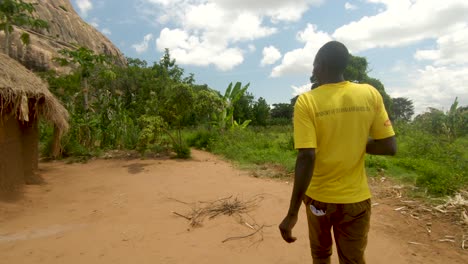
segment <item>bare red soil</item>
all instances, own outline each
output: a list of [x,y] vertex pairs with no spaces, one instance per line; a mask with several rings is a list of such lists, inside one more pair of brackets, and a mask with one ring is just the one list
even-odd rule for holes
[[[299,239],[291,245],[282,241],[277,227],[287,209],[292,185],[287,181],[251,177],[247,171],[240,171],[227,162],[205,152],[193,151],[193,160],[186,161],[170,160],[96,160],[83,164],[66,164],[62,162],[40,163],[41,173],[47,184],[26,187],[22,198],[15,202],[0,202],[0,263],[207,263],[311,263],[307,234],[305,211],[301,216],[297,226],[294,231]],[[417,219],[401,213],[394,198],[386,194],[385,187],[373,183],[373,190],[375,194],[371,228],[367,256],[368,263],[468,263],[468,253],[460,248],[460,228],[444,220],[432,219],[428,229],[427,219]],[[213,201],[230,196],[244,202],[261,196],[243,217],[223,215],[210,219],[206,217],[199,227],[191,227],[188,220],[173,213],[173,211],[189,217],[195,209],[203,205],[200,201]],[[263,226],[262,230],[248,237],[221,242],[228,238],[248,235],[254,232],[247,224],[255,228]],[[454,236],[455,242],[440,242],[447,236]],[[334,253],[333,263],[338,263]]]

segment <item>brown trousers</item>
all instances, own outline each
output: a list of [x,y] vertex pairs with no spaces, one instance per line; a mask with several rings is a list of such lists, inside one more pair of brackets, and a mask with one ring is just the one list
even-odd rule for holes
[[[329,264],[332,253],[332,246],[333,242],[331,232],[332,227],[337,250],[340,264],[365,264],[364,253],[367,243],[367,238],[370,225],[371,205],[370,199],[361,202],[349,204],[333,204],[316,201],[306,196],[304,200],[306,207],[308,221],[310,245],[314,264]],[[311,205],[317,209],[314,214],[311,208]]]

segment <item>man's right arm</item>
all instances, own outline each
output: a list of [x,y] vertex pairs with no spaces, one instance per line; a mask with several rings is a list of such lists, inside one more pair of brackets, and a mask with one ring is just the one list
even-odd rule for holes
[[366,147],[366,152],[367,154],[378,155],[388,155],[393,156],[396,154],[397,150],[396,140],[395,136],[391,136],[391,137],[375,140],[377,139],[369,139],[367,144]]
[[382,96],[380,94],[376,89],[372,87],[372,90],[374,94],[375,102],[375,115],[371,125],[369,133],[370,137],[367,143],[366,148],[366,153],[374,155],[390,155],[392,156],[396,154],[397,150],[395,134],[390,120],[386,111]]

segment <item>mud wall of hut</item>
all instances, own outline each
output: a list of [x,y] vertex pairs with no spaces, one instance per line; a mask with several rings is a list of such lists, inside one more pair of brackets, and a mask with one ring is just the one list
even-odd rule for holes
[[25,183],[36,183],[38,180],[34,173],[38,166],[38,143],[39,137],[37,120],[33,118],[28,122],[20,122],[15,116],[11,115],[2,115],[0,118],[0,194],[6,194],[15,192],[19,186]]
[[24,183],[24,161],[22,153],[22,136],[20,122],[12,115],[1,115],[0,120],[0,191],[3,193],[13,192],[20,184]]

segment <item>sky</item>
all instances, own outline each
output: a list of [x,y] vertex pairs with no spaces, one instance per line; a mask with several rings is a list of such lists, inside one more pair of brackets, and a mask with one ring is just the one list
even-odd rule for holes
[[104,34],[128,57],[144,59],[150,64],[158,62],[167,47],[180,67],[184,68],[186,74],[194,73],[196,82],[223,92],[230,82],[250,83],[249,91],[257,98],[262,97],[270,104],[288,102],[294,96],[310,88],[309,78],[313,69],[313,60],[320,46],[333,39],[345,44],[353,55],[366,57],[369,64],[370,76],[381,80],[391,97],[407,97],[413,101],[417,114],[432,106],[447,111],[457,96],[461,105],[468,105],[468,0],[351,0],[347,1],[329,0],[71,0],[74,7],[81,17]]

